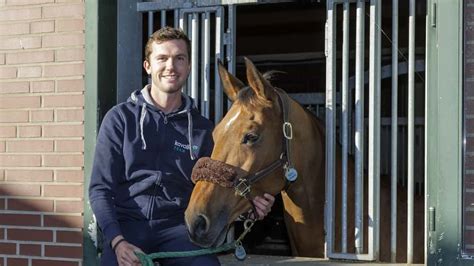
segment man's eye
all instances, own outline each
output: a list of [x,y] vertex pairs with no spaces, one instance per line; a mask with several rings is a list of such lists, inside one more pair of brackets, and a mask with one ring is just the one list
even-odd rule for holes
[[260,136],[255,133],[248,133],[243,137],[242,142],[242,144],[253,144],[259,140]]

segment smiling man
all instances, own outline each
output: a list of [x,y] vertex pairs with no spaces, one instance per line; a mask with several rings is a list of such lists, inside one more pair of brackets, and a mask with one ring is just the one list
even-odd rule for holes
[[[89,196],[92,208],[106,240],[100,265],[140,265],[135,252],[149,253],[171,251],[185,251],[199,249],[189,239],[184,223],[184,212],[188,204],[193,187],[191,172],[198,158],[210,155],[213,147],[212,134],[213,124],[200,114],[191,98],[180,91],[190,72],[190,41],[181,30],[168,27],[164,27],[150,37],[145,48],[144,68],[151,77],[151,83],[140,90],[133,92],[127,102],[116,105],[104,117],[98,136],[89,190]],[[212,255],[160,260],[161,265],[220,265],[217,257]],[[260,220],[270,211],[275,198],[265,193],[265,198],[257,197],[253,200]]]

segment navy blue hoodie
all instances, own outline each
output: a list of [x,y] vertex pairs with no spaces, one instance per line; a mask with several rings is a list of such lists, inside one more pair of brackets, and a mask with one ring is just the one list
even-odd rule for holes
[[157,220],[162,221],[164,226],[173,226],[184,222],[184,212],[188,204],[193,185],[191,178],[191,172],[197,158],[210,155],[213,146],[212,137],[212,122],[202,116],[195,107],[191,98],[182,94],[183,105],[175,112],[165,114],[151,103],[147,85],[144,89],[133,92],[127,102],[116,105],[107,113],[102,122],[98,135],[89,191],[89,197],[92,209],[108,243],[115,237],[121,233],[120,222],[131,221]]

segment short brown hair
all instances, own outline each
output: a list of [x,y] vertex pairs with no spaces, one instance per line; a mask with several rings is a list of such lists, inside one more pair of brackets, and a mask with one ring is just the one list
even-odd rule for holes
[[185,33],[180,29],[174,28],[167,26],[164,27],[154,32],[149,38],[145,47],[145,60],[148,61],[149,57],[152,52],[152,46],[153,42],[155,42],[159,44],[165,42],[165,41],[176,40],[184,40],[186,44],[187,48],[188,58],[190,58],[191,50],[191,44],[189,39]]

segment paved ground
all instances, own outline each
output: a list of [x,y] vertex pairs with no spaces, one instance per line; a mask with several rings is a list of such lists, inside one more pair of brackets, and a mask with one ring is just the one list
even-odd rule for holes
[[[330,261],[322,259],[309,258],[303,257],[291,257],[275,256],[253,255],[248,255],[245,261],[238,261],[232,254],[227,255],[222,255],[218,257],[223,266],[242,265],[252,265],[256,266],[275,265],[294,265],[298,266],[315,265],[321,266],[328,265],[336,265],[340,266],[345,265],[368,265],[372,266],[377,265],[405,265],[407,264],[371,263],[367,263],[344,261]],[[414,265],[423,265],[421,264],[411,264]]]

